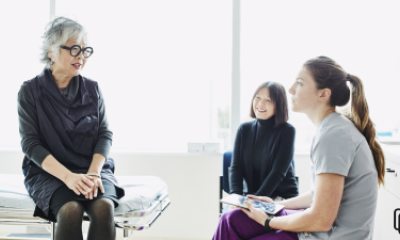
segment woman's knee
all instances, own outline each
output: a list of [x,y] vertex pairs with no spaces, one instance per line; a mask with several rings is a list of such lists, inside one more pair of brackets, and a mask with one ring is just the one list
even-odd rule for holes
[[74,201],[70,201],[70,202],[65,203],[59,210],[57,214],[57,220],[58,222],[67,220],[69,222],[74,221],[78,221],[78,222],[82,221],[84,210],[83,206],[78,202]]
[[222,217],[224,221],[230,225],[234,224],[241,221],[244,217],[247,217],[245,213],[241,210],[239,209],[235,209],[225,213]]
[[89,207],[88,211],[89,217],[93,220],[107,220],[113,219],[114,211],[114,204],[111,199],[101,198],[103,199],[98,199],[92,202]]

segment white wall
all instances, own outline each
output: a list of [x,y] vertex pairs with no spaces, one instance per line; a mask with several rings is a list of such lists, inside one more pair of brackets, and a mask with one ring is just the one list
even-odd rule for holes
[[133,233],[137,240],[141,237],[157,237],[161,239],[210,239],[217,225],[219,217],[219,177],[222,170],[222,156],[219,154],[143,154],[114,153],[113,156],[118,162],[116,173],[120,175],[155,175],[160,177],[165,180],[169,188],[169,193],[172,203],[166,211],[164,215],[149,229],[141,232]]

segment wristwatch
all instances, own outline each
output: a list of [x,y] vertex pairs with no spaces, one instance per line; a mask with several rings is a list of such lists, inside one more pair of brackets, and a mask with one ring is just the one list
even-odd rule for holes
[[270,224],[269,226],[270,222],[274,216],[270,215],[267,215],[267,217],[264,223],[264,227],[267,233],[268,232],[269,232],[273,230],[270,226]]

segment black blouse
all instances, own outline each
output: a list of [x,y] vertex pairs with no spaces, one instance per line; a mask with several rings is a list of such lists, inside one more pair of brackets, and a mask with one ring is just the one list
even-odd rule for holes
[[230,193],[243,194],[243,180],[245,180],[247,187],[247,193],[264,196],[268,196],[273,198],[279,196],[287,198],[299,195],[297,181],[295,177],[294,163],[293,161],[294,149],[295,129],[288,122],[275,127],[275,119],[273,118],[266,120],[256,120],[242,124],[238,129],[234,147],[229,177],[230,181]]

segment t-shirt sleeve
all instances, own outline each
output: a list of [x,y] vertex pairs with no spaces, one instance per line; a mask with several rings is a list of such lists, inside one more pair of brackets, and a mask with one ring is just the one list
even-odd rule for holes
[[340,175],[347,176],[353,160],[354,158],[355,147],[347,134],[341,131],[332,131],[324,135],[320,139],[316,145],[314,153],[312,157],[315,165],[316,174],[327,173],[331,173]]

